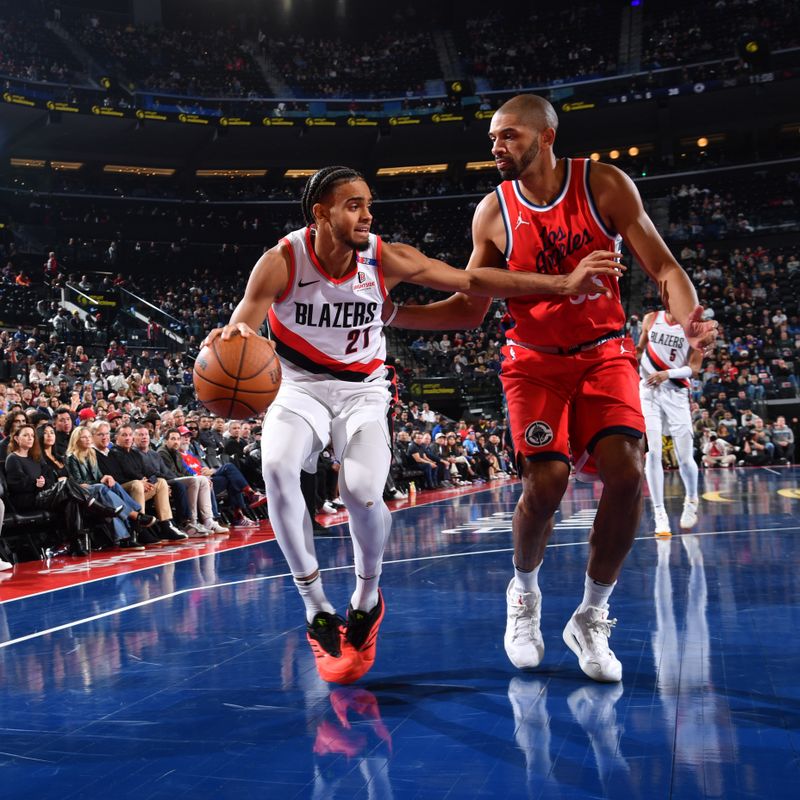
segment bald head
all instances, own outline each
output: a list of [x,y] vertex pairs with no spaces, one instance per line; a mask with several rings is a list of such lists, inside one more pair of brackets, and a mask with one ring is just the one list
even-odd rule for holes
[[496,114],[505,114],[515,116],[525,125],[539,132],[547,128],[558,129],[558,117],[551,103],[543,97],[531,94],[516,95],[506,102],[497,110]]

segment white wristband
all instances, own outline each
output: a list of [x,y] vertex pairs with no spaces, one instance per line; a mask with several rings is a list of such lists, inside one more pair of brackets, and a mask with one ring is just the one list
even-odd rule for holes
[[399,304],[394,304],[394,307],[388,319],[383,323],[386,328],[391,325],[397,315],[399,310],[402,306]]
[[692,368],[687,365],[680,368],[673,368],[667,370],[667,374],[670,379],[689,379],[692,375]]

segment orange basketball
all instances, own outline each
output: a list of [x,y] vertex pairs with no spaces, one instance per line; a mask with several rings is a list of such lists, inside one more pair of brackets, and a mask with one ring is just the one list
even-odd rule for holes
[[227,419],[244,419],[259,415],[267,409],[279,390],[281,381],[281,366],[273,347],[267,339],[259,336],[251,336],[244,338],[237,334],[226,340],[217,337],[210,346],[204,347],[197,356],[193,371],[193,381],[198,400],[212,413]]

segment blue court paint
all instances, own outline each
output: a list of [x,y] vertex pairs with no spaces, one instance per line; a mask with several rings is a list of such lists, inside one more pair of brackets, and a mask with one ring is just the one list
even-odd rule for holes
[[[387,609],[374,670],[354,687],[333,687],[319,681],[304,636],[302,607],[274,541],[0,605],[0,679],[2,793],[4,798],[299,798],[783,798],[797,795],[800,718],[797,573],[800,560],[798,470],[738,470],[703,474],[700,522],[694,534],[654,541],[647,515],[611,603],[618,622],[610,641],[625,670],[621,685],[591,683],[561,640],[561,629],[581,598],[589,528],[599,488],[571,485],[542,571],[544,662],[536,672],[520,673],[507,662],[502,645],[505,588],[511,573],[510,515],[520,488],[506,486],[396,514],[383,580]],[[351,553],[347,536],[316,539],[329,596],[343,611],[352,588]],[[682,500],[678,476],[669,473],[665,489],[675,531]]]

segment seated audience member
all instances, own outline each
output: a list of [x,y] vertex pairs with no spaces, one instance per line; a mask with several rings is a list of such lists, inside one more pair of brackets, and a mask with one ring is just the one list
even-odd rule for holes
[[[191,516],[187,486],[185,482],[177,480],[173,472],[167,469],[157,449],[152,446],[148,424],[140,423],[133,429],[133,447],[141,455],[146,473],[150,481],[154,483],[160,478],[166,481],[170,490],[170,504],[178,518],[181,529],[187,524]],[[201,535],[199,531],[193,531],[195,536]],[[187,535],[191,535],[188,530],[184,530]]]
[[784,416],[778,416],[775,423],[772,428],[771,438],[775,449],[774,455],[779,463],[788,464],[793,464],[795,453],[794,433],[790,427],[786,425],[786,420]]
[[[114,527],[117,544],[123,547],[139,549],[144,546],[144,542],[139,542],[139,531],[144,528],[152,527],[156,522],[156,518],[143,512],[142,508],[111,475],[103,474],[99,467],[96,450],[92,446],[91,432],[87,427],[81,426],[72,431],[67,450],[66,467],[69,475],[96,497],[101,498],[108,506],[122,501],[125,510],[112,520]],[[145,536],[149,543],[155,543],[155,537]]]
[[[157,478],[153,483],[149,480],[141,454],[133,448],[133,432],[130,425],[123,425],[117,430],[115,444],[108,455],[108,462],[111,474],[142,507],[147,501],[153,500],[158,526],[153,530],[160,539],[168,541],[182,541],[188,539],[187,535],[178,529],[173,523],[173,516],[169,501],[169,488],[164,478]],[[108,423],[104,423],[108,435]]]
[[37,509],[55,511],[63,519],[72,555],[83,556],[89,555],[88,527],[84,515],[88,513],[98,513],[102,516],[110,517],[116,515],[116,510],[105,506],[83,491],[80,486],[68,477],[58,477],[43,461],[38,441],[33,426],[23,424],[12,434],[5,466],[8,486],[16,508],[22,511]]
[[[228,529],[221,526],[214,520],[212,506],[212,484],[210,478],[192,473],[185,464],[180,450],[181,440],[181,431],[176,428],[171,428],[166,431],[163,442],[158,452],[167,470],[173,476],[171,482],[181,482],[186,486],[189,506],[189,519],[184,529],[190,536],[205,535],[212,533],[227,533]],[[188,429],[185,429],[188,443]]]

